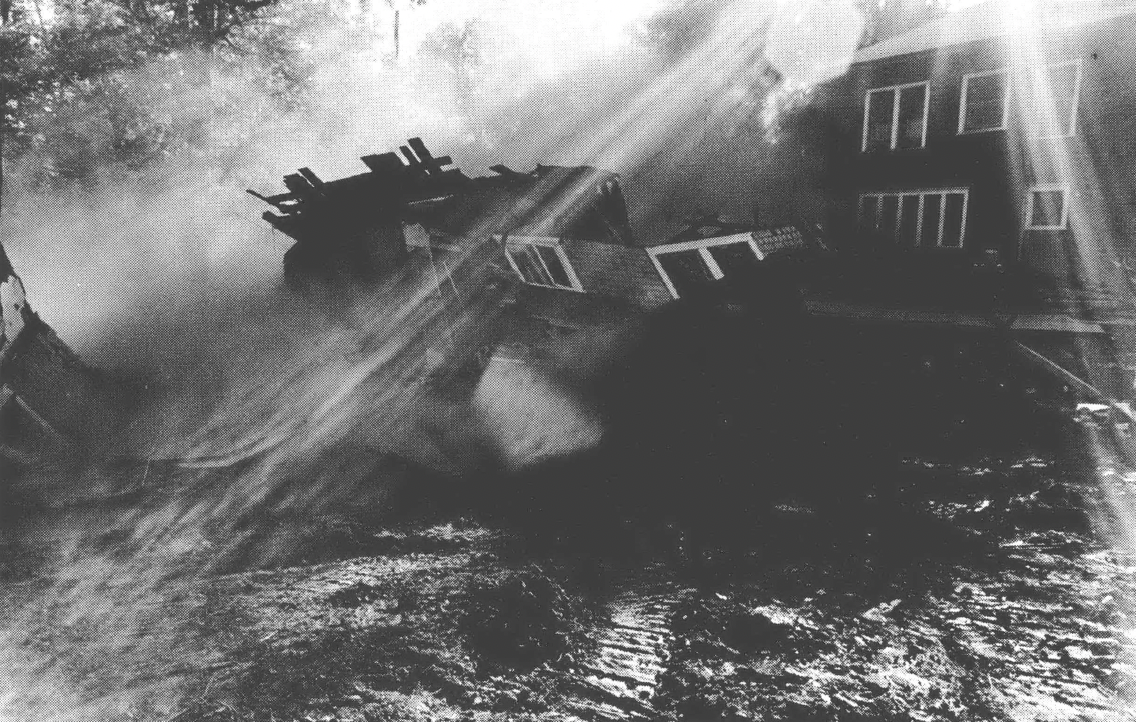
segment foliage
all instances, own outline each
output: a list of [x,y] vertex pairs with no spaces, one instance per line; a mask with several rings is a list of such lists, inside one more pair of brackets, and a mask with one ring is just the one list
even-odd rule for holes
[[4,98],[0,120],[5,161],[24,188],[98,181],[109,175],[149,170],[175,158],[191,166],[196,156],[208,156],[206,167],[224,167],[251,141],[253,130],[262,120],[302,105],[305,85],[312,72],[312,61],[305,55],[302,34],[329,22],[326,8],[304,0],[269,5],[268,0],[223,0],[217,3],[133,2],[120,0],[57,3],[55,17],[45,24],[33,13],[13,14],[13,21],[0,26],[0,77]]

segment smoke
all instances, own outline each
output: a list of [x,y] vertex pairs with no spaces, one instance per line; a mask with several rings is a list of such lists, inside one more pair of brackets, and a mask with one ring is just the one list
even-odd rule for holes
[[[209,409],[250,348],[276,345],[328,319],[274,294],[281,254],[291,243],[258,219],[264,205],[243,193],[245,186],[274,193],[282,175],[306,165],[326,179],[361,172],[360,156],[396,147],[414,135],[473,175],[499,162],[524,170],[536,163],[590,164],[623,173],[639,243],[657,241],[687,215],[715,210],[744,217],[760,205],[764,222],[785,221],[814,184],[778,182],[801,192],[769,202],[757,198],[770,186],[762,169],[785,166],[765,140],[772,103],[845,64],[863,25],[846,1],[784,3],[747,0],[719,5],[646,0],[609,9],[589,0],[543,8],[520,1],[439,3],[402,9],[400,61],[392,63],[392,16],[384,9],[344,19],[297,0],[280,4],[261,29],[249,29],[236,42],[258,49],[246,58],[215,53],[176,52],[114,76],[113,112],[87,102],[70,114],[103,120],[69,125],[60,142],[44,141],[46,149],[65,147],[67,162],[32,152],[17,168],[2,221],[6,248],[26,283],[32,305],[85,359],[120,375],[192,391],[189,405]],[[79,184],[32,184],[45,167],[95,163],[124,139],[148,138],[170,158],[140,167],[108,161]],[[286,63],[264,47],[291,53]],[[135,117],[149,113],[155,132]]]
[[[49,560],[51,576],[8,595],[8,624],[0,633],[0,649],[7,675],[0,687],[0,715],[13,719],[107,719],[136,714],[139,703],[154,705],[142,718],[167,716],[208,646],[194,626],[202,592],[212,574],[234,568],[258,568],[286,562],[316,520],[362,513],[377,517],[399,480],[383,468],[382,457],[401,452],[421,464],[439,463],[443,450],[430,457],[431,396],[423,382],[431,370],[431,353],[487,321],[501,304],[490,275],[473,263],[457,270],[472,277],[461,287],[485,289],[456,305],[439,303],[435,288],[412,282],[391,282],[358,302],[349,313],[352,323],[313,333],[225,387],[225,398],[194,434],[166,440],[143,469],[95,468],[72,480],[60,477],[34,480],[88,498],[97,486],[141,495],[123,511],[75,508],[54,528],[38,525],[35,535],[55,534],[59,560]],[[99,478],[118,471],[120,478]],[[163,458],[180,460],[171,467]]]
[[[627,174],[630,200],[647,241],[664,215],[694,211],[721,191],[728,204],[749,210],[755,169],[769,158],[763,145],[765,97],[798,70],[838,72],[831,53],[808,63],[815,31],[793,50],[789,3],[749,0],[720,6],[588,3],[539,5],[517,3],[434,3],[404,11],[401,57],[392,63],[388,18],[314,19],[302,3],[282,4],[271,21],[291,31],[297,78],[281,87],[278,69],[201,54],[171,55],[117,75],[123,105],[160,110],[169,155],[166,162],[99,164],[114,126],[83,122],[73,146],[94,170],[81,183],[36,183],[35,154],[26,159],[3,219],[5,247],[25,282],[31,304],[86,360],[141,385],[140,411],[116,452],[153,461],[34,478],[42,487],[90,497],[100,489],[143,493],[142,504],[68,514],[27,532],[54,541],[55,556],[31,584],[12,590],[0,644],[0,719],[66,720],[169,716],[205,643],[193,630],[204,579],[233,565],[264,566],[287,560],[310,518],[343,512],[365,498],[364,512],[377,514],[395,484],[378,459],[394,453],[436,470],[454,461],[454,446],[478,441],[443,428],[455,409],[424,390],[431,353],[493,321],[501,297],[479,249],[457,269],[467,292],[457,305],[408,276],[332,311],[307,305],[277,288],[282,254],[289,244],[258,219],[263,205],[242,192],[246,186],[273,193],[281,175],[305,165],[326,179],[362,172],[359,156],[392,149],[414,135],[473,175],[498,162],[526,170],[534,163],[592,164]],[[524,460],[595,443],[596,422],[584,411],[535,441],[517,424],[502,431]],[[494,393],[493,383],[512,385],[516,371],[491,375],[481,389],[495,410],[513,414],[516,399]],[[780,68],[764,54],[772,27],[778,54]],[[848,40],[860,32],[854,21],[842,29]],[[821,3],[810,3],[804,17],[816,19]],[[173,469],[161,459],[189,460]]]

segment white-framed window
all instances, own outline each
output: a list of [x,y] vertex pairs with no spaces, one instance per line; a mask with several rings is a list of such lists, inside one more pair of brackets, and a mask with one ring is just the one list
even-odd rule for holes
[[1080,58],[1046,66],[1042,72],[1036,72],[1032,75],[1031,96],[1028,110],[1033,127],[1040,138],[1054,138],[1067,137],[1075,135],[1082,75],[1082,63]]
[[926,143],[929,102],[929,81],[919,82],[868,90],[865,96],[862,151],[908,149],[925,147]]
[[1010,86],[1008,70],[1004,69],[993,70],[964,75],[961,92],[958,130],[958,134],[1003,130],[1008,126]]
[[673,297],[678,298],[699,287],[738,273],[743,273],[765,258],[750,233],[732,235],[650,247],[646,249],[657,270]]
[[964,188],[868,193],[860,195],[859,213],[861,230],[895,240],[898,246],[908,247],[962,248],[964,244],[968,201],[968,190]]
[[[1057,138],[1075,135],[1077,114],[1082,78],[1082,61],[1078,58],[1031,69],[1020,82],[1023,110],[1029,127],[1038,138]],[[964,75],[960,103],[958,133],[962,134],[1001,130],[1008,128],[1011,102],[1010,72],[1007,68]]]
[[1039,184],[1031,187],[1028,192],[1026,214],[1026,229],[1031,230],[1058,230],[1066,228],[1068,223],[1068,188],[1060,184]]
[[507,237],[505,244],[505,254],[512,268],[524,282],[531,285],[583,292],[584,290],[565,252],[558,239],[539,237]]

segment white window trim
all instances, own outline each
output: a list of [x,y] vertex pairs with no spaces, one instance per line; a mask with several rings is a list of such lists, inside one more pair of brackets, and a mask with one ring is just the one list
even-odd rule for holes
[[[505,255],[512,269],[523,282],[529,285],[545,288],[574,291],[584,293],[584,289],[570,262],[566,253],[559,239],[554,237],[520,236],[505,236],[495,235],[496,239],[505,243]],[[512,255],[512,250],[522,251],[523,247],[528,245],[549,247],[554,249],[568,276],[571,286],[551,285],[532,283],[526,280]],[[543,260],[537,253],[537,257],[549,278],[553,277]]]
[[[1068,227],[1069,205],[1069,187],[1064,184],[1035,184],[1028,189],[1024,229],[1031,231],[1038,230],[1064,230]],[[1062,213],[1059,225],[1036,226],[1032,224],[1034,205],[1034,193],[1039,192],[1051,192],[1054,191],[1062,191]]]
[[648,255],[673,298],[678,299],[680,295],[657,257],[663,255],[694,250],[698,250],[703,261],[710,270],[715,281],[724,278],[724,273],[707,249],[718,246],[747,243],[759,261],[764,260],[765,256],[759,248],[751,233],[742,233],[728,236],[716,237],[654,246],[646,248]]
[[[989,132],[993,132],[1006,130],[1009,122],[1010,102],[1010,77],[1008,68],[998,69],[965,74],[962,81],[959,111],[958,135],[968,135]],[[969,130],[965,129],[967,102],[967,92],[970,79],[989,76],[999,74],[1004,75],[1003,112],[1001,124],[996,127]]]
[[[1047,71],[1057,68],[1076,66],[1076,73],[1075,77],[1071,110],[1068,126],[1065,133],[1037,135],[1041,139],[1069,138],[1076,135],[1077,119],[1079,112],[1079,104],[1083,73],[1083,63],[1081,58],[1074,59],[1045,65]],[[1040,126],[1040,119],[1035,117],[1031,122],[1035,129]]]
[[870,97],[872,93],[888,91],[892,91],[893,99],[891,125],[891,137],[888,150],[897,150],[898,136],[899,102],[902,89],[920,86],[924,87],[923,123],[920,148],[926,148],[929,112],[930,80],[917,82],[873,88],[866,91],[864,99],[864,115],[862,133],[862,152],[867,152],[870,107]]
[[[877,198],[875,226],[878,227],[881,217],[884,197],[893,196],[899,199],[900,206],[897,210],[897,218],[894,241],[898,242],[900,229],[899,216],[902,206],[902,198],[906,196],[918,196],[917,221],[915,235],[916,241],[915,248],[942,248],[948,250],[963,250],[966,244],[967,220],[969,201],[969,188],[931,188],[910,190],[869,192],[860,194],[857,213],[862,216],[865,198]],[[943,246],[945,220],[946,196],[950,194],[963,194],[962,221],[959,244],[955,246]],[[941,197],[939,219],[935,246],[922,244],[924,213],[924,198],[930,195],[937,195]]]

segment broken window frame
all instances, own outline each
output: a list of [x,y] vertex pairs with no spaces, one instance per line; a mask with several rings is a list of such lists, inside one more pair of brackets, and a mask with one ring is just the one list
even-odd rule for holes
[[[878,232],[881,224],[885,197],[893,197],[897,199],[896,221],[893,239],[898,246],[902,241],[901,237],[903,204],[905,198],[917,197],[916,226],[914,235],[915,243],[903,247],[920,248],[939,248],[951,250],[961,250],[965,248],[969,199],[969,188],[936,188],[862,193],[859,198],[858,207],[858,217],[863,219],[866,199],[871,198],[876,200],[875,218],[871,230]],[[948,195],[963,195],[958,245],[943,245],[947,223],[946,209]],[[932,196],[939,197],[938,218],[934,245],[924,243],[923,229],[927,207],[926,199]]]
[[[890,140],[887,147],[872,150],[913,150],[926,147],[928,130],[930,87],[930,81],[919,81],[910,83],[872,88],[866,91],[864,102],[864,115],[862,133],[862,152],[869,152],[868,144],[870,125],[871,101],[872,93],[892,93],[891,130]],[[899,132],[900,99],[905,89],[923,86],[922,130],[919,145],[912,148],[898,148]]]
[[[997,69],[965,74],[962,80],[960,96],[958,135],[965,135],[1006,130],[1009,123],[1011,87],[1011,80],[1008,68]],[[971,85],[971,80],[998,75],[1003,76],[1002,111],[1000,125],[987,127],[967,128],[966,124],[969,92]]]
[[[550,237],[505,237],[497,236],[497,240],[503,240],[505,255],[512,269],[523,282],[533,286],[580,292],[585,292],[583,287],[571,264],[559,239]],[[513,253],[525,253],[530,262],[536,263],[550,283],[530,281],[525,276]],[[551,248],[562,266],[569,281],[569,285],[563,285],[557,282],[554,275],[537,247]]]
[[751,232],[725,236],[647,247],[647,252],[661,279],[674,299],[680,298],[677,288],[659,260],[659,256],[696,250],[715,282],[726,276],[708,249],[720,246],[746,243],[759,261],[765,260],[765,255],[758,246]]
[[[1031,231],[1039,231],[1064,230],[1068,227],[1069,209],[1069,189],[1067,185],[1058,183],[1036,184],[1028,188],[1025,219],[1025,229]],[[1061,192],[1061,216],[1058,225],[1034,225],[1034,213],[1037,194],[1042,193],[1052,193]]]

